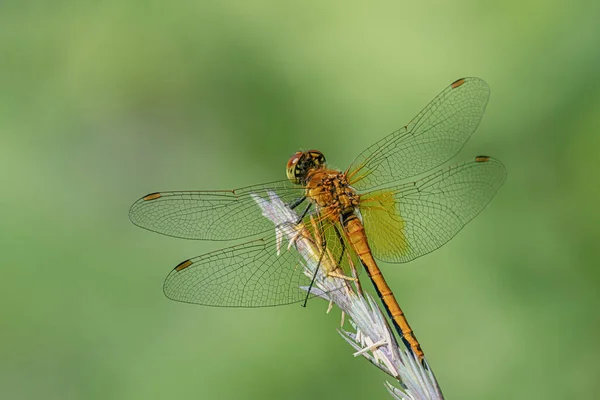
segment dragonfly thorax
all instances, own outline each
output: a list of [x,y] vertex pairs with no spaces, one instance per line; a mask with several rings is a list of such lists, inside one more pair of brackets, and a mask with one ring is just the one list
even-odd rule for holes
[[331,219],[338,221],[344,216],[355,212],[359,204],[359,196],[349,184],[346,174],[336,170],[322,168],[309,171],[306,182],[306,196],[317,205],[320,210]]

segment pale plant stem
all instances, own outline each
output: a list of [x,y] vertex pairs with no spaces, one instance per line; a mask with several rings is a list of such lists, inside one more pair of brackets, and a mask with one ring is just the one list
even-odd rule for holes
[[[354,355],[364,357],[380,369],[397,380],[399,388],[386,381],[387,391],[396,399],[412,400],[443,399],[442,393],[432,372],[425,360],[423,364],[415,360],[410,350],[400,346],[386,319],[374,299],[368,294],[364,295],[356,283],[352,285],[352,279],[344,279],[334,275],[341,273],[334,260],[326,254],[321,255],[320,239],[303,224],[295,224],[299,216],[285,204],[272,192],[267,200],[254,194],[255,200],[261,209],[264,216],[274,223],[278,246],[277,251],[295,251],[299,254],[298,261],[309,281],[314,278],[314,284],[310,291],[310,296],[317,296],[337,305],[348,318],[354,332],[338,329],[339,333],[355,350]],[[308,292],[308,285],[300,288]]]

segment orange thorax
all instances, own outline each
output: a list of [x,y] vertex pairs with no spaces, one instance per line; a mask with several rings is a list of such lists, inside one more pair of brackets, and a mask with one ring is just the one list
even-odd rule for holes
[[356,208],[359,203],[359,197],[354,190],[349,184],[346,174],[338,170],[323,168],[317,168],[312,170],[307,174],[306,185],[306,196],[314,202],[325,217],[335,222],[340,221],[341,217],[355,212]]

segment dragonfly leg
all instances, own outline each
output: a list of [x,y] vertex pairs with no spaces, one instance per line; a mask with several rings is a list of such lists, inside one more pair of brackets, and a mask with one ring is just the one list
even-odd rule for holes
[[322,251],[316,268],[312,278],[303,304],[302,307],[306,307],[310,292],[313,286],[317,276],[321,262],[326,251]]
[[[314,284],[316,278],[323,258],[327,250],[327,244],[325,236],[323,234],[323,229],[320,221],[316,222],[311,216],[311,222],[315,228],[314,234],[320,245],[321,249],[321,253],[310,284],[304,302],[303,307],[306,307],[307,302],[312,288]],[[310,207],[310,203],[304,213],[305,215]],[[303,217],[299,220],[303,220],[304,214]]]
[[309,211],[312,206],[312,203],[309,203],[308,205],[296,222],[298,224],[299,224],[303,221],[304,217],[308,214]]
[[294,201],[293,203],[289,204],[289,206],[292,210],[299,206],[305,199],[306,201],[306,196],[304,196]]
[[342,236],[337,226],[335,225],[333,225],[335,232],[340,243],[342,247],[342,250],[340,256],[338,261],[337,259],[337,264],[338,266],[341,265],[342,259],[344,255],[346,250],[346,246]]

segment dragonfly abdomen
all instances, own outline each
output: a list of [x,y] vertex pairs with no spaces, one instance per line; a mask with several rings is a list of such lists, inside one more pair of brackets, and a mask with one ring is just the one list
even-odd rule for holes
[[378,267],[370,249],[364,230],[362,223],[356,214],[350,214],[342,218],[342,224],[348,240],[354,251],[358,256],[360,260],[372,281],[375,288],[390,318],[391,318],[398,333],[420,362],[424,359],[424,354],[416,337],[396,299]]

